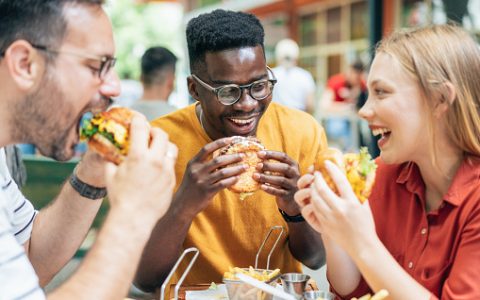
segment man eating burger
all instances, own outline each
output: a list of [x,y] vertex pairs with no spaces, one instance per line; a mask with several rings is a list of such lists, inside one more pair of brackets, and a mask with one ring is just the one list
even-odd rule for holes
[[[161,128],[169,134],[169,139],[179,147],[179,153],[175,169],[177,184],[173,202],[167,216],[158,223],[145,250],[136,278],[137,285],[143,289],[151,291],[160,286],[183,249],[194,245],[200,250],[201,254],[187,277],[186,284],[220,282],[223,274],[230,266],[247,267],[255,263],[255,255],[265,234],[272,226],[283,225],[288,233],[283,236],[270,262],[271,268],[280,268],[282,272],[299,272],[302,263],[312,268],[320,268],[325,260],[321,238],[304,222],[293,196],[297,190],[297,180],[316,159],[318,153],[326,147],[326,138],[323,130],[310,115],[271,102],[273,89],[276,81],[273,73],[266,64],[264,49],[264,31],[258,19],[248,13],[217,10],[192,19],[187,26],[187,36],[191,74],[188,78],[189,93],[198,103],[155,120],[152,124]],[[229,190],[251,166],[243,160],[249,154],[233,152],[214,157],[214,152],[232,143],[237,136],[256,137],[266,150],[255,151],[260,161],[255,165],[252,177],[259,185],[260,189],[240,202],[238,193]],[[259,263],[266,263],[262,257]]]

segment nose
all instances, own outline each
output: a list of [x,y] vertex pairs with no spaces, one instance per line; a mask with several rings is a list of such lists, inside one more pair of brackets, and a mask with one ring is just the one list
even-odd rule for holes
[[367,100],[363,106],[360,109],[358,113],[359,116],[367,121],[372,119],[374,115],[374,110],[372,101],[370,95],[367,99]]
[[250,111],[254,110],[258,105],[259,104],[257,100],[253,99],[250,95],[247,89],[242,89],[242,93],[240,98],[237,102],[233,104],[233,108],[236,110],[249,112]]
[[100,93],[104,96],[110,98],[118,96],[120,93],[120,81],[118,76],[115,70],[111,70],[106,76],[102,83],[100,87]]

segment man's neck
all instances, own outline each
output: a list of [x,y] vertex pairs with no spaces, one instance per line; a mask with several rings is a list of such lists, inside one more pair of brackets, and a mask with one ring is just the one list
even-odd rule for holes
[[166,87],[160,86],[156,86],[154,87],[144,87],[144,90],[143,95],[141,99],[145,101],[148,101],[159,100],[167,102],[170,94],[170,92]]

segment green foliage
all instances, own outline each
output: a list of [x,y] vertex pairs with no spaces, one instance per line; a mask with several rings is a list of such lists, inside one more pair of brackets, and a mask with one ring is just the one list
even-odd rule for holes
[[140,72],[140,59],[146,49],[152,46],[163,46],[169,48],[172,52],[176,52],[174,48],[180,49],[180,45],[182,16],[180,7],[176,4],[166,3],[137,4],[132,0],[112,0],[108,2],[107,11],[111,18],[115,37],[117,62],[116,69],[121,79],[138,79]]

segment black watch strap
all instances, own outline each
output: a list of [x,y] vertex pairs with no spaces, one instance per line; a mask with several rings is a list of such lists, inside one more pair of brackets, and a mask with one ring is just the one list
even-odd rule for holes
[[278,209],[284,220],[289,223],[293,223],[304,222],[305,220],[301,214],[295,215],[296,216],[291,216],[285,213],[283,210],[279,209]]
[[86,198],[94,200],[99,199],[106,197],[107,193],[107,192],[106,188],[101,188],[90,185],[80,180],[76,175],[76,171],[74,170],[71,176],[69,181],[72,187],[82,196]]

